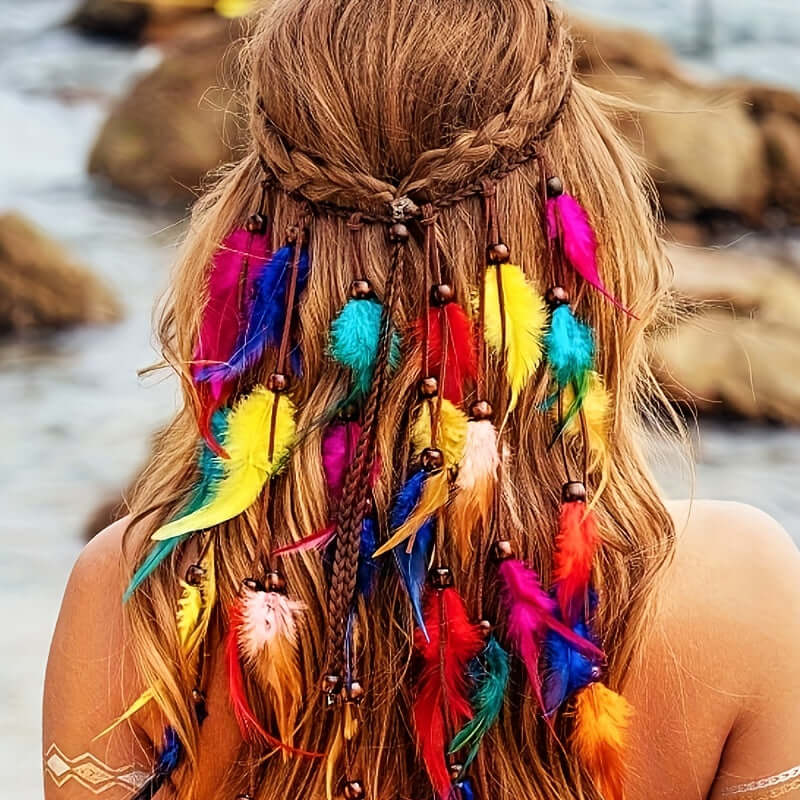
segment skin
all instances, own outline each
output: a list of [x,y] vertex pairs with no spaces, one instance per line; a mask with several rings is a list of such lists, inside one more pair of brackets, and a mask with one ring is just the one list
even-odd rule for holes
[[[628,800],[687,800],[720,798],[725,787],[773,775],[800,764],[800,680],[795,669],[800,660],[800,554],[782,527],[762,512],[737,503],[697,502],[670,505],[679,536],[675,559],[665,573],[649,638],[630,672],[624,692],[636,710],[630,733]],[[43,742],[45,750],[54,742],[70,757],[89,751],[111,767],[133,764],[148,770],[163,724],[155,712],[138,713],[134,727],[124,726],[98,742],[91,741],[140,691],[123,641],[120,596],[127,577],[119,566],[124,519],[99,534],[81,554],[68,584],[52,644],[45,685]],[[239,735],[227,702],[221,659],[215,658],[208,694],[209,717],[201,730],[199,800],[216,798],[237,749]],[[45,800],[89,797],[87,791],[72,780],[60,788],[45,778]],[[104,800],[130,797],[130,791],[120,787],[102,792]],[[800,798],[800,789],[780,796]],[[737,796],[756,799],[764,794],[749,793]]]

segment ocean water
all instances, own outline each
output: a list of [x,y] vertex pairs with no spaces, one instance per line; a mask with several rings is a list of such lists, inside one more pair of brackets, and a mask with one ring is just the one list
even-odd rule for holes
[[[146,210],[93,184],[84,172],[91,143],[111,103],[139,73],[158,62],[157,50],[86,41],[59,27],[73,6],[72,0],[0,0],[0,209],[17,209],[32,218],[111,285],[125,305],[125,319],[118,325],[0,343],[0,409],[6,423],[0,457],[0,605],[7,656],[0,663],[0,775],[3,797],[12,800],[40,796],[40,696],[47,647],[68,572],[80,549],[84,521],[96,504],[123,486],[147,455],[149,433],[169,417],[176,401],[176,385],[169,379],[139,381],[135,371],[157,359],[150,332],[153,301],[165,285],[182,227],[175,213]],[[792,0],[746,0],[733,7],[720,1],[702,58],[698,56],[696,3],[653,0],[580,0],[569,5],[666,36],[700,70],[722,74],[745,74],[788,85],[800,85],[800,24]],[[704,423],[697,439],[698,466],[694,480],[671,451],[654,452],[657,470],[671,496],[726,497],[756,503],[800,534],[795,485],[800,463],[800,432],[745,425],[732,427]]]

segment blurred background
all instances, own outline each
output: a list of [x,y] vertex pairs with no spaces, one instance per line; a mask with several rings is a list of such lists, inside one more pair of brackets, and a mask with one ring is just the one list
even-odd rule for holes
[[[221,88],[236,82],[234,42],[242,30],[233,16],[247,3],[180,0],[140,3],[117,0],[0,0],[0,401],[6,434],[0,453],[0,600],[6,645],[0,670],[0,784],[8,800],[41,796],[39,727],[41,686],[47,649],[67,575],[85,539],[110,520],[122,494],[146,459],[150,435],[176,407],[176,384],[167,377],[139,380],[136,371],[157,359],[151,337],[151,308],[165,286],[187,211],[206,171],[231,158],[242,138],[233,96]],[[800,537],[797,483],[800,472],[800,53],[800,14],[791,0],[569,0],[566,4],[579,43],[578,67],[587,82],[648,107],[648,112],[618,118],[647,161],[661,198],[677,290],[694,315],[658,342],[657,367],[675,402],[686,411],[696,449],[696,474],[670,449],[653,446],[652,461],[668,495],[737,499],[761,506]]]

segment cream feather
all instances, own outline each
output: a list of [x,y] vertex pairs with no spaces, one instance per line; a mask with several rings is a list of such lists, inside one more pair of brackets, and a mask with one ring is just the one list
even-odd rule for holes
[[497,355],[504,355],[505,368],[510,389],[509,413],[513,410],[524,387],[534,374],[542,360],[543,350],[543,337],[548,318],[546,304],[527,279],[519,266],[504,263],[501,267],[501,276],[503,287],[503,305],[505,313],[505,353],[502,354],[503,329],[497,280],[497,266],[487,266],[484,282],[484,299],[485,303],[484,336],[487,344]]
[[[212,527],[235,517],[250,507],[260,494],[266,481],[283,470],[295,433],[295,406],[286,395],[277,395],[259,385],[238,402],[229,416],[225,447],[230,457],[223,461],[223,476],[215,488],[211,501],[196,511],[163,525],[153,536],[153,540],[163,540]],[[273,406],[277,402],[272,458],[269,457],[269,445],[272,422]]]

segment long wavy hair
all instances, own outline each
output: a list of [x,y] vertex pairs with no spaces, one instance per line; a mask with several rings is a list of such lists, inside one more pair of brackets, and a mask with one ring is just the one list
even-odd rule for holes
[[[639,164],[614,130],[611,103],[573,76],[571,38],[557,8],[542,0],[275,0],[257,20],[242,49],[251,141],[248,151],[194,207],[190,229],[164,306],[159,333],[165,359],[180,376],[185,404],[158,439],[151,462],[135,491],[125,548],[132,568],[142,560],[154,529],[181,508],[192,488],[198,434],[189,368],[199,328],[209,265],[223,238],[255,209],[266,166],[279,185],[269,187],[266,204],[276,247],[303,207],[296,198],[311,200],[310,242],[312,276],[298,306],[304,371],[293,390],[301,435],[284,474],[274,482],[268,516],[263,501],[210,533],[216,539],[219,600],[211,642],[214,659],[242,578],[249,575],[258,539],[280,546],[320,528],[329,518],[317,422],[346,391],[347,375],[327,357],[327,332],[354,279],[365,277],[380,291],[385,284],[390,249],[383,226],[364,226],[359,235],[364,277],[344,218],[320,210],[327,203],[370,210],[403,193],[419,198],[468,185],[537,136],[571,92],[559,121],[541,147],[541,156],[585,206],[597,229],[604,281],[637,318],[627,316],[577,281],[566,282],[579,313],[597,332],[597,365],[613,397],[608,484],[595,503],[603,541],[595,570],[602,600],[597,625],[609,659],[609,684],[620,689],[641,641],[661,573],[673,550],[674,527],[644,462],[642,439],[666,403],[648,365],[651,334],[669,310],[670,271],[657,236],[652,193]],[[397,579],[387,566],[381,589],[359,613],[362,634],[361,673],[370,677],[356,756],[368,798],[428,797],[432,793],[409,732],[410,680],[413,623]],[[482,797],[597,798],[599,793],[566,748],[570,718],[559,719],[554,738],[515,667],[511,677],[518,689],[480,751],[473,781]],[[524,391],[504,436],[513,454],[505,477],[516,499],[518,522],[503,533],[548,583],[563,471],[558,448],[549,448],[553,421],[540,411],[548,380],[543,374]],[[186,745],[186,795],[190,795],[200,736],[173,626],[179,570],[192,543],[179,547],[125,606],[130,643],[143,684],[160,681],[162,711]],[[292,593],[308,607],[298,622],[304,702],[295,744],[311,750],[328,750],[336,731],[319,698],[326,636],[326,576],[320,557],[312,552],[282,565]],[[497,184],[498,208],[515,261],[542,292],[555,282],[542,223],[541,159],[531,159]],[[451,283],[461,299],[474,292],[483,266],[480,198],[468,198],[438,213],[438,240]],[[385,465],[373,500],[381,520],[407,459],[407,419],[419,371],[407,358],[381,408],[377,443]],[[272,758],[258,765],[257,800],[284,796],[315,799],[325,797],[325,771],[316,760]],[[402,280],[397,287],[396,320],[402,332],[419,314],[427,287],[419,232],[414,229]],[[483,563],[450,560],[456,581],[473,609]],[[269,354],[250,376],[254,383],[271,373],[275,357]],[[257,714],[269,715],[254,682],[250,686]],[[232,770],[231,785],[241,787],[242,776]]]

